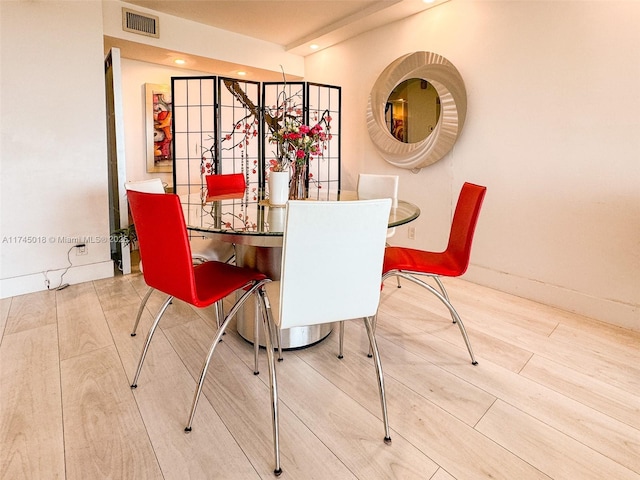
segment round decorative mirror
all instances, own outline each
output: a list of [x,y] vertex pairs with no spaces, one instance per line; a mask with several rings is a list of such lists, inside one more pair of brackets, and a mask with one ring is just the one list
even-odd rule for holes
[[386,161],[398,167],[410,169],[419,169],[434,163],[443,157],[451,150],[462,128],[466,115],[466,92],[463,80],[456,68],[445,57],[429,52],[415,52],[399,58],[388,66],[380,75],[372,89],[367,110],[367,125],[370,136],[375,146]]

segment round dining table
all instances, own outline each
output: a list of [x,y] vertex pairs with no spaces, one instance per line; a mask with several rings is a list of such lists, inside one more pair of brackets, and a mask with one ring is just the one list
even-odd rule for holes
[[[272,281],[268,286],[267,291],[274,315],[278,314],[279,285],[286,205],[271,205],[267,199],[260,200],[257,192],[254,197],[248,189],[241,196],[205,197],[198,193],[180,195],[187,227],[192,236],[212,237],[235,245],[235,261],[238,266],[254,268],[268,276]],[[303,348],[314,344],[324,339],[331,332],[332,324],[306,326],[281,330],[281,348],[286,349]],[[416,205],[399,199],[396,205],[392,206],[389,218],[389,228],[400,226],[415,220],[420,214],[420,210]],[[247,341],[254,343],[254,322],[256,313],[248,303],[243,310],[238,313],[236,322],[238,333]],[[316,192],[306,201],[347,200],[358,200],[357,193],[352,191]],[[309,252],[309,274],[313,275],[313,252]],[[258,345],[265,346],[262,329],[260,329]],[[320,298],[319,302],[328,301]]]

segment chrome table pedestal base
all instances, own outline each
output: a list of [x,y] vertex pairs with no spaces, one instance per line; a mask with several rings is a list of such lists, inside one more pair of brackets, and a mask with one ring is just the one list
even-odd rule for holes
[[[274,315],[277,315],[279,299],[279,285],[282,251],[282,247],[264,247],[236,244],[236,264],[240,266],[254,268],[263,273],[273,280],[266,288]],[[285,329],[281,333],[282,349],[293,349],[306,347],[317,343],[325,338],[331,333],[333,324],[323,324]],[[254,342],[254,330],[255,308],[249,301],[237,314],[237,331],[244,339],[252,343]],[[266,345],[263,329],[259,328],[259,335],[258,344],[263,347]]]

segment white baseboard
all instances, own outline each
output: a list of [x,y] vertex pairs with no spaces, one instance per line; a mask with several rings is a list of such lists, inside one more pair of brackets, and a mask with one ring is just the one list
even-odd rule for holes
[[587,295],[583,293],[535,280],[524,278],[478,266],[471,265],[463,278],[472,282],[565,310],[621,327],[640,332],[640,307],[632,305]]
[[109,261],[72,267],[62,276],[64,269],[49,271],[46,276],[42,272],[4,279],[0,279],[0,298],[5,298],[44,290],[48,290],[45,280],[49,278],[49,289],[55,289],[62,284],[67,283],[71,285],[99,279],[113,277],[114,273],[114,268],[113,261]]

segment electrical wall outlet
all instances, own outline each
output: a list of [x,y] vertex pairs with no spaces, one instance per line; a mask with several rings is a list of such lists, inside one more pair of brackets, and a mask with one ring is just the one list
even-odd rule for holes
[[409,226],[408,229],[408,238],[412,240],[414,240],[415,239],[416,231],[415,227],[413,226]]
[[88,254],[88,250],[86,245],[79,245],[81,246],[76,246],[76,254],[77,256],[86,255]]

